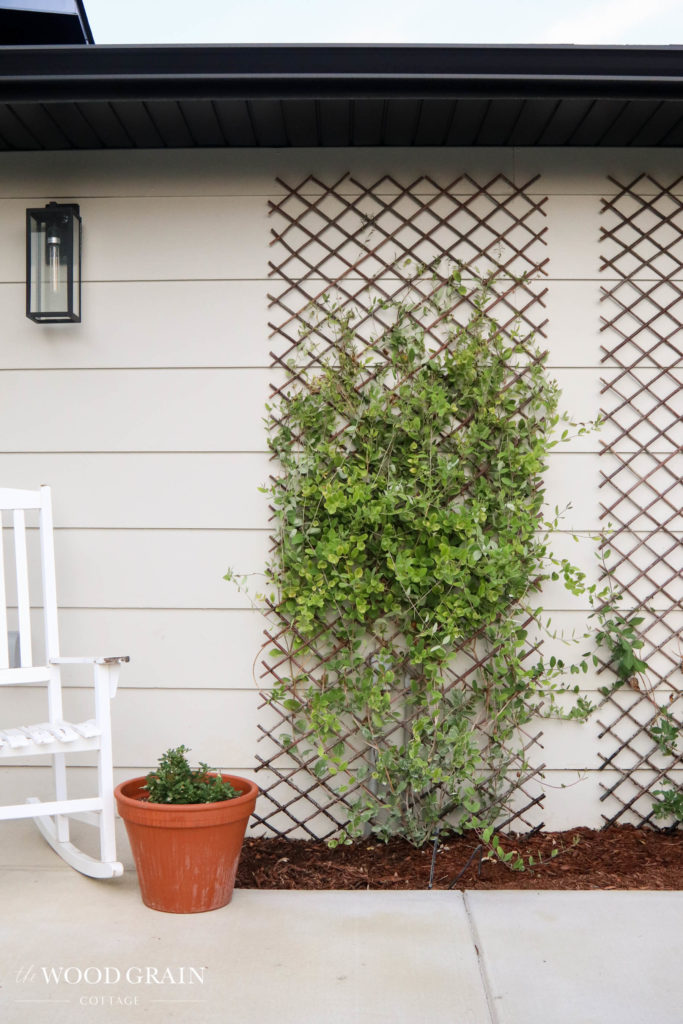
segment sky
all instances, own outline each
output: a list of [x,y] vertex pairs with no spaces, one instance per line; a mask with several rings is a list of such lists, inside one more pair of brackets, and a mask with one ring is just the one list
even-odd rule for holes
[[683,0],[571,0],[570,4],[553,0],[486,0],[485,4],[464,0],[303,0],[84,0],[95,41],[99,44],[160,43],[447,43],[548,43],[649,45],[683,43]]

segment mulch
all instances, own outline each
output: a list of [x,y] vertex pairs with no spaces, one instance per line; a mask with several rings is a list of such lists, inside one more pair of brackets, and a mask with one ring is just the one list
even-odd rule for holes
[[[528,836],[501,836],[501,846],[525,858],[525,871],[514,871],[479,854],[477,840],[467,836],[446,839],[439,845],[434,865],[433,889],[536,889],[569,890],[612,889],[683,890],[683,831],[669,833],[623,825],[596,831],[582,827],[563,832],[549,832]],[[291,840],[276,838],[247,838],[244,843],[236,884],[241,888],[319,890],[342,889],[428,889],[434,845],[416,849],[403,840],[393,839],[386,844],[372,839],[359,840],[353,844],[330,849],[324,841]],[[535,860],[531,867],[527,863],[530,856]]]

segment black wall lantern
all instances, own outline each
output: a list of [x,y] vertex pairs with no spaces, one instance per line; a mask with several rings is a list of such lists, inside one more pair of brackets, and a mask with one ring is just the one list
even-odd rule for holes
[[60,204],[52,202],[44,208],[27,210],[26,228],[27,276],[27,317],[40,323],[81,322],[81,222],[79,206],[75,204]]

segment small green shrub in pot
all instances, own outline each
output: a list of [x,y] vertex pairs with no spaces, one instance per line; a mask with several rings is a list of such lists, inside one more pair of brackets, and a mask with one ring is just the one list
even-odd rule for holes
[[172,804],[189,804],[210,803],[233,799],[241,795],[241,791],[237,790],[219,774],[210,769],[206,763],[200,762],[196,769],[192,769],[185,755],[190,750],[184,744],[174,748],[169,748],[159,759],[157,769],[147,775],[145,787],[149,794],[148,800],[153,803]]

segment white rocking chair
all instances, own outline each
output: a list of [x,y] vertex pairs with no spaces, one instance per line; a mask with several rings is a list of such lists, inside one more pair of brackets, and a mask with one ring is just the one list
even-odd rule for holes
[[[0,488],[0,527],[4,513],[12,512],[4,525],[13,528],[19,658],[16,666],[11,659],[8,638],[8,611],[2,529],[0,533],[0,686],[23,685],[44,685],[46,690],[46,720],[38,724],[0,730],[0,760],[51,755],[55,798],[46,803],[30,797],[26,803],[0,806],[0,820],[32,818],[47,841],[68,864],[84,874],[98,878],[116,877],[123,873],[123,866],[116,860],[110,700],[115,696],[120,664],[129,661],[128,657],[59,657],[59,649],[52,514],[50,488],[43,486],[37,491]],[[39,511],[39,522],[45,637],[45,665],[34,666],[32,653],[28,565],[25,514],[31,510]],[[94,672],[94,718],[84,722],[64,722],[63,717],[61,666],[91,664]],[[98,787],[96,796],[78,799],[68,798],[66,754],[83,751],[98,751]],[[100,859],[89,856],[69,841],[69,818],[77,819],[99,828]]]

